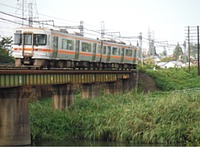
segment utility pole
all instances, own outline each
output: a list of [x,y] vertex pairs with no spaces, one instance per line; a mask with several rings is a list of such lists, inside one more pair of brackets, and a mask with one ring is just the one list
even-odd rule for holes
[[22,27],[24,24],[24,19],[23,21],[24,17],[24,0],[22,0]]
[[80,25],[79,30],[80,30],[80,34],[84,36],[84,25],[83,27],[84,22],[82,21],[80,21]]
[[[27,0],[17,0],[17,3],[18,7],[16,11],[15,12],[17,15],[22,15],[21,16],[21,21],[22,19],[21,23],[21,26],[24,26],[25,14],[25,12],[27,8]],[[17,12],[20,12],[20,14],[19,13],[17,14]]]
[[32,3],[28,3],[28,6],[29,10],[28,8],[29,12],[29,17],[28,21],[29,23],[29,27],[32,27],[33,23],[33,13],[32,6],[33,4]]
[[186,42],[185,40],[183,44],[184,48],[184,63],[188,62],[186,60]]
[[149,47],[149,52],[148,50],[150,57],[152,55],[151,42],[151,37],[150,26],[148,29],[148,35]]
[[199,26],[197,26],[197,43],[198,57],[198,64],[197,62],[198,66],[198,75],[200,75],[200,71],[199,58]]
[[[22,20],[21,25],[24,26],[24,18],[25,20],[24,16],[25,10],[26,0],[17,0],[17,3],[18,7],[16,11],[15,12],[17,15],[21,15]],[[20,13],[21,14],[17,14],[18,10]]]
[[142,66],[143,68],[143,56],[142,43],[142,33],[141,31],[139,36],[140,42],[140,58]]
[[[19,6],[15,13],[17,13],[17,11],[20,11],[21,13],[21,18],[22,20],[21,25],[24,26],[26,22],[23,21],[25,20],[27,21],[29,26],[31,27],[33,24],[34,21],[35,23],[34,19],[38,18],[38,14],[36,0],[17,0],[17,5],[19,5]],[[32,2],[27,2],[30,1]]]
[[188,25],[188,52],[189,66],[189,72],[190,70],[190,27]]
[[101,21],[101,39],[104,38],[105,32],[105,28],[104,21]]

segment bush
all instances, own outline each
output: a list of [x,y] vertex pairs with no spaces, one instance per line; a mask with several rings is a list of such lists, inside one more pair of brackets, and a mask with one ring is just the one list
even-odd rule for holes
[[146,70],[146,73],[152,77],[155,81],[156,82],[156,86],[160,89],[164,91],[174,90],[178,90],[190,88],[196,88],[200,87],[200,78],[197,73],[197,68],[193,66],[189,72],[188,68],[178,68],[164,69],[160,69],[156,71],[148,70]]
[[8,51],[4,49],[0,49],[0,64],[3,63],[3,64],[6,63],[14,63],[14,59],[11,55],[10,57]]
[[185,144],[199,144],[196,140],[200,140],[200,132],[199,125],[200,117],[199,112],[200,98],[200,90],[196,91],[186,91],[166,93],[160,93],[138,94],[131,92],[121,95],[117,94],[113,95],[102,96],[95,99],[80,100],[76,103],[64,111],[53,111],[51,107],[51,101],[50,99],[32,103],[30,105],[31,132],[33,141],[40,140],[64,140],[66,141],[80,139],[108,141],[125,142],[130,144],[166,144],[170,145]]

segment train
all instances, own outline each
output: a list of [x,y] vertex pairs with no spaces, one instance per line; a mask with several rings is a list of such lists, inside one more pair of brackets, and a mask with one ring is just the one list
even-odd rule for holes
[[102,69],[100,70],[109,69],[125,70],[128,69],[136,69],[138,61],[137,52],[138,48],[137,46],[129,45],[123,42],[117,41],[110,39],[106,39],[92,38],[86,37],[79,33],[70,33],[64,29],[35,28],[29,27],[22,27],[14,30],[14,35],[13,50],[12,54],[15,60],[15,67],[26,67],[38,69],[48,68],[46,69],[54,68],[69,69],[67,68],[80,69]]

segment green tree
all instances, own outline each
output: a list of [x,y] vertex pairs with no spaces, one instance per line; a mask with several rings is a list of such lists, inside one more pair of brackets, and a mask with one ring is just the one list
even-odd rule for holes
[[167,56],[167,51],[165,47],[164,48],[164,49],[162,53],[161,54],[161,55],[166,56]]
[[183,53],[182,49],[179,44],[178,42],[175,48],[173,54],[173,58],[174,56],[175,60],[178,60],[181,55],[182,57]]
[[175,59],[172,57],[164,57],[166,58],[162,58],[161,61],[162,62],[166,62],[173,61]]
[[5,63],[14,63],[14,58],[10,56],[9,55],[9,50],[7,50],[7,46],[11,46],[12,42],[12,37],[2,37],[2,39],[0,41],[0,64]]
[[6,44],[7,45],[11,45],[12,41],[13,43],[12,37],[2,37],[2,40],[0,42],[0,49],[5,49]]

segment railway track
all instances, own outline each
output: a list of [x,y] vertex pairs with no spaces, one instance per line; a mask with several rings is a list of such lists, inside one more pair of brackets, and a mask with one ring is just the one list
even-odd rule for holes
[[130,73],[135,71],[133,70],[120,70],[122,71],[116,70],[74,70],[58,69],[41,70],[33,70],[23,69],[15,68],[11,69],[13,68],[8,69],[4,68],[5,69],[0,69],[0,73],[1,75],[4,74],[51,74],[60,73],[67,74],[65,73],[72,74],[81,74],[79,73],[84,74],[109,74],[113,73],[118,74],[123,74],[123,73],[125,74]]
[[46,74],[55,73],[69,73],[77,74],[81,73],[86,74],[94,73],[96,74],[115,73],[128,73],[136,71],[134,69],[128,70],[110,70],[112,69],[104,70],[98,70],[90,69],[84,68],[86,69],[74,68],[76,69],[70,68],[48,68],[38,69],[27,67],[15,67],[14,65],[10,65],[11,64],[7,65],[0,65],[0,74],[29,74],[27,73],[34,74],[41,74],[48,73]]

